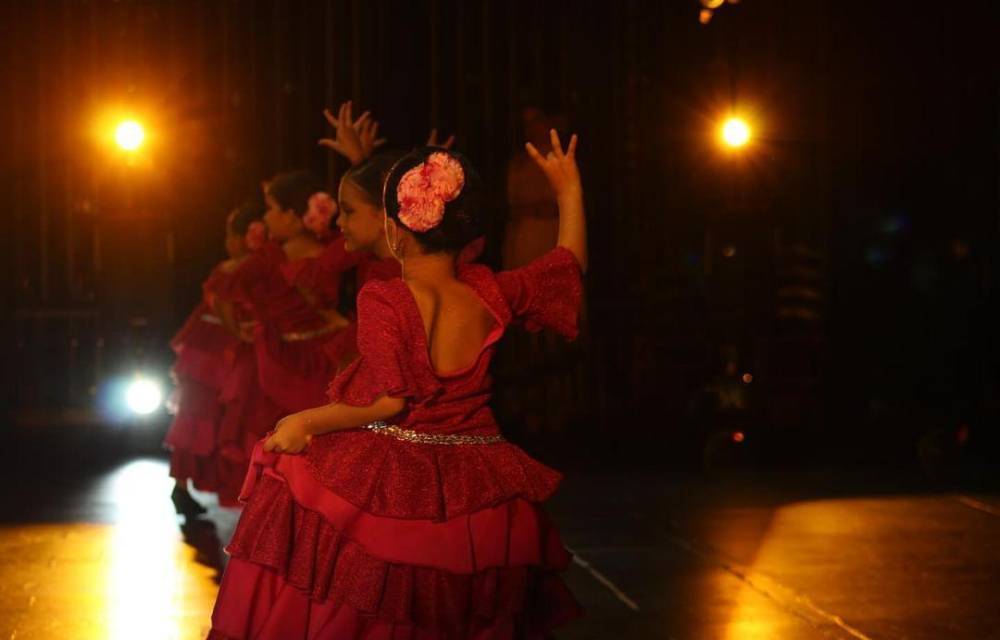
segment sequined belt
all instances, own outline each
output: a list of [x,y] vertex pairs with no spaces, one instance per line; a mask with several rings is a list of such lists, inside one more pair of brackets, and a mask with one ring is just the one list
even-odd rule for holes
[[500,434],[485,436],[454,434],[433,434],[404,428],[394,425],[390,425],[382,421],[376,421],[363,428],[404,441],[425,444],[460,445],[481,445],[496,444],[506,441]]
[[338,330],[341,328],[333,325],[327,325],[314,330],[295,332],[288,332],[281,334],[281,339],[286,342],[306,341]]

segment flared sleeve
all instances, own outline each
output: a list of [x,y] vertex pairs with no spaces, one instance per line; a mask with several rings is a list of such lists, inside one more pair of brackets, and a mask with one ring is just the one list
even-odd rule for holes
[[542,329],[551,329],[568,338],[575,338],[578,332],[577,324],[582,295],[582,282],[580,265],[572,252],[562,247],[558,247],[523,267],[497,273],[496,280],[515,320],[520,322],[530,331],[538,331]]

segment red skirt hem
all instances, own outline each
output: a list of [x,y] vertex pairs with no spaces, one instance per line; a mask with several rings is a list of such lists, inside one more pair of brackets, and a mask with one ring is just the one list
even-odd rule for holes
[[[517,612],[464,610],[464,615],[445,626],[425,626],[417,623],[386,619],[367,613],[336,599],[317,600],[291,585],[277,571],[238,559],[231,559],[213,616],[209,640],[377,640],[543,640],[551,630],[583,614],[578,604],[560,580],[552,574],[539,574],[519,597],[529,606]],[[435,603],[413,603],[430,611]]]

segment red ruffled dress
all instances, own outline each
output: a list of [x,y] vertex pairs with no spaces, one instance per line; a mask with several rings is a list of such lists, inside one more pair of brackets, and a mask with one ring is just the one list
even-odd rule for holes
[[488,404],[491,384],[488,368],[496,343],[510,323],[519,319],[532,329],[549,327],[573,337],[581,291],[580,268],[571,252],[560,248],[519,270],[495,274],[483,265],[459,265],[459,277],[474,289],[497,322],[474,365],[462,370],[440,375],[431,366],[423,323],[409,288],[401,279],[368,283],[358,297],[360,357],[330,385],[331,401],[366,407],[383,395],[406,398],[408,406],[392,423],[330,433],[315,438],[303,455],[265,454],[258,444],[244,490],[245,508],[228,549],[231,556],[215,607],[209,640],[394,640],[544,638],[550,629],[580,614],[578,606],[557,575],[571,559],[539,505],[554,493],[562,477],[501,438]]
[[326,388],[346,353],[354,350],[352,335],[344,326],[334,326],[323,312],[335,310],[338,303],[341,273],[355,266],[360,255],[344,250],[343,238],[336,238],[329,243],[322,254],[314,258],[289,260],[281,247],[269,242],[243,262],[220,294],[242,303],[250,309],[257,324],[254,334],[254,346],[258,379],[261,390],[287,414],[326,404]]
[[170,343],[177,357],[172,373],[176,383],[176,414],[163,443],[170,451],[170,475],[180,481],[190,479],[196,489],[220,494],[220,503],[235,504],[246,468],[246,455],[242,466],[233,466],[220,458],[219,433],[225,410],[222,394],[240,352],[247,350],[246,346],[224,329],[220,319],[212,311],[211,300],[218,288],[229,275],[226,263],[221,263],[212,272],[203,285],[203,299]]

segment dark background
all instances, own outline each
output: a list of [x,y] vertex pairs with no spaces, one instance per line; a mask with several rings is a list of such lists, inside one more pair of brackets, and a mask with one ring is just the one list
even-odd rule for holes
[[[224,213],[274,171],[290,167],[309,167],[334,184],[344,165],[315,144],[326,131],[320,110],[349,98],[374,112],[393,145],[421,144],[432,125],[455,134],[495,191],[488,260],[496,262],[503,221],[503,180],[506,161],[519,144],[519,107],[530,102],[567,114],[580,137],[592,250],[584,347],[587,399],[563,430],[538,438],[541,446],[577,445],[570,456],[586,464],[613,460],[698,465],[752,459],[769,464],[835,461],[940,465],[943,460],[995,461],[1000,408],[997,361],[998,205],[998,9],[988,0],[951,3],[746,0],[720,8],[708,25],[699,25],[697,0],[588,3],[560,1],[94,2],[6,2],[0,12],[2,36],[4,259],[4,429],[48,420],[94,404],[103,378],[138,361],[169,365],[166,341],[198,298],[200,282],[221,257]],[[96,116],[116,104],[146,122],[151,140],[132,167],[99,143],[92,131]],[[720,151],[715,130],[730,111],[748,114],[757,136],[738,156]],[[747,433],[746,448],[733,450],[729,434]]]

